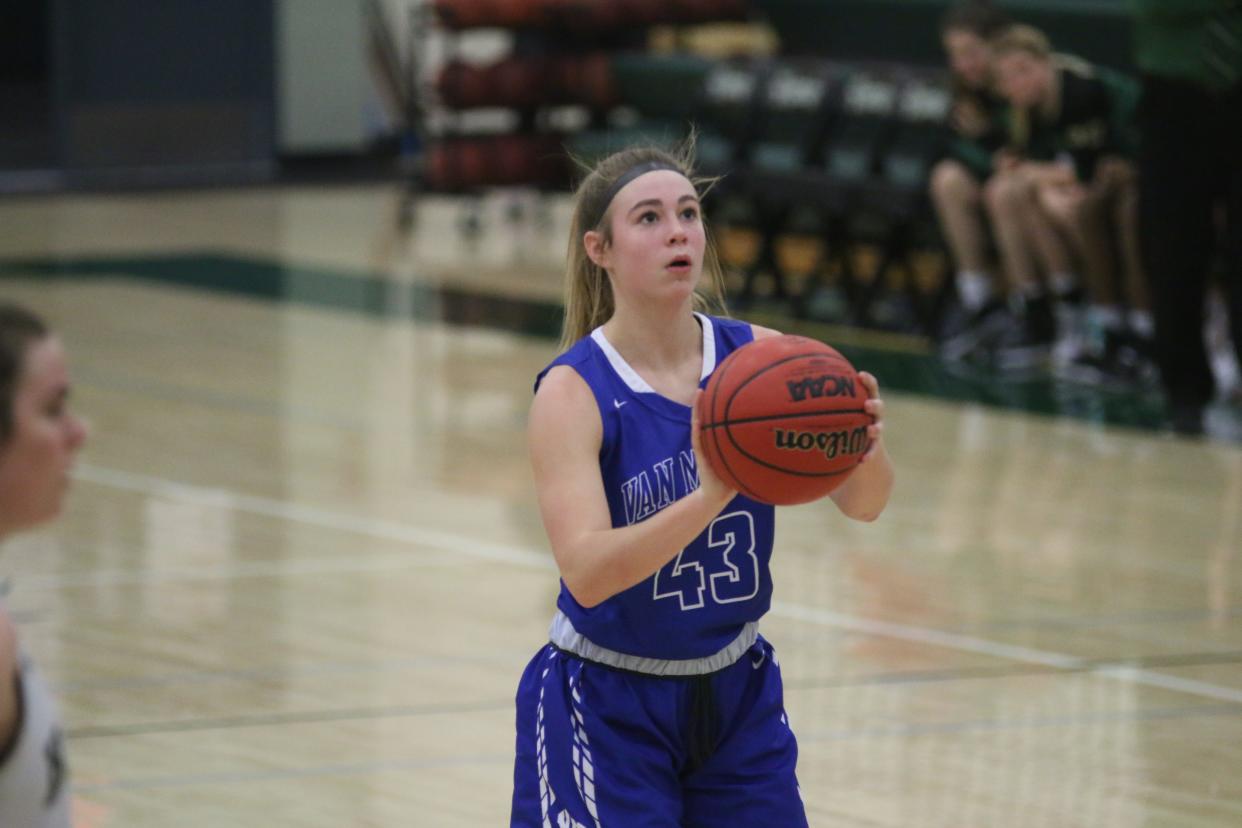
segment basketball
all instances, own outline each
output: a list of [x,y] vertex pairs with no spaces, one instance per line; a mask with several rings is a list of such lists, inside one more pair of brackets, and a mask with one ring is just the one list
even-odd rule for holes
[[851,363],[832,347],[807,337],[784,335],[754,341],[733,352],[716,368],[698,402],[701,445],[709,465],[724,482],[755,500],[777,506],[809,502],[824,496],[843,483],[872,445],[866,429],[875,419],[863,409],[868,394]]

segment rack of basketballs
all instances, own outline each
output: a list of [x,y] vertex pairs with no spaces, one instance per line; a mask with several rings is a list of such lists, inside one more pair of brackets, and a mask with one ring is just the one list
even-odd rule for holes
[[[519,185],[562,189],[571,179],[565,146],[575,144],[589,157],[592,147],[618,140],[610,114],[625,100],[625,90],[618,85],[618,75],[626,76],[626,62],[643,61],[647,30],[656,25],[685,25],[746,18],[747,0],[433,0],[434,18],[442,33],[452,36],[476,29],[507,29],[512,35],[512,47],[508,55],[484,66],[450,53],[435,75],[433,85],[437,108],[457,116],[480,109],[505,109],[513,113],[512,128],[502,132],[479,132],[463,126],[464,118],[451,118],[427,137],[422,186],[431,191],[467,192],[490,187]],[[556,108],[578,109],[581,115],[571,129],[550,117]]]

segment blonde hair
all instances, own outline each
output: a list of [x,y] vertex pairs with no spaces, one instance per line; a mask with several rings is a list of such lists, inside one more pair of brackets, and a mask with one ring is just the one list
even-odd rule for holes
[[1049,60],[1052,55],[1052,48],[1049,39],[1043,32],[1036,28],[1025,24],[1017,24],[1009,27],[996,36],[991,42],[994,55],[998,56],[1017,52],[1026,54],[1041,60]]
[[[638,146],[621,150],[598,161],[577,187],[568,246],[564,292],[564,313],[560,349],[564,350],[608,320],[616,309],[608,273],[591,260],[586,251],[584,235],[593,230],[602,234],[605,244],[611,243],[611,226],[613,187],[625,174],[638,165],[654,163],[672,169],[687,177],[701,198],[715,180],[695,177],[693,171],[694,135],[669,151],[655,146]],[[702,279],[695,292],[694,305],[696,310],[726,315],[723,276],[714,246],[709,234],[705,250]],[[591,226],[585,225],[597,216],[598,220]]]

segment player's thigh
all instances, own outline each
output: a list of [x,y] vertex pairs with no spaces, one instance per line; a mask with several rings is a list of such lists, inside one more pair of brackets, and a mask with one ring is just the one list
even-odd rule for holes
[[798,748],[784,708],[782,681],[775,651],[761,638],[715,687],[723,724],[721,740],[710,759],[685,781],[684,789],[684,828],[761,828],[780,825],[784,828],[798,828],[807,824],[796,775]]
[[664,735],[670,727],[659,715],[661,710],[675,716],[674,688],[665,683],[653,683],[568,657],[549,646],[531,663],[519,687],[517,752],[511,826],[633,826],[637,828],[679,828],[683,803],[674,763]]
[[791,773],[788,777],[778,776],[740,780],[720,777],[716,784],[687,791],[684,816],[681,825],[685,828],[770,828],[775,825],[784,828],[807,828],[807,818],[795,777]]
[[980,203],[982,188],[979,182],[965,165],[953,159],[944,159],[934,166],[929,177],[931,195],[940,208],[976,208]]
[[1042,185],[1036,188],[1036,201],[1047,217],[1057,226],[1063,228],[1072,228],[1090,207],[1085,191],[1081,189],[1054,185]]

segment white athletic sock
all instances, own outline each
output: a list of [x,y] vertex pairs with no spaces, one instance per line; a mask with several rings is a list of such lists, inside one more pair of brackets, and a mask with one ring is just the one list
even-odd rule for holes
[[977,271],[959,271],[956,275],[956,284],[959,296],[964,306],[971,311],[978,310],[984,306],[992,295],[991,280],[987,274]]
[[1092,325],[1104,330],[1116,330],[1122,327],[1123,315],[1121,308],[1115,305],[1102,305],[1094,304],[1089,307],[1088,316]]
[[1154,335],[1154,322],[1153,317],[1150,311],[1136,309],[1130,311],[1128,315],[1128,324],[1133,331],[1144,338],[1151,339]]

